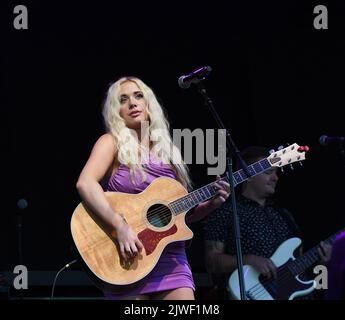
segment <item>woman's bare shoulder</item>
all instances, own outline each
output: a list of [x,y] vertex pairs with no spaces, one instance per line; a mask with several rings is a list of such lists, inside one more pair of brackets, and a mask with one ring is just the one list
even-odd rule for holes
[[98,141],[101,141],[107,143],[115,143],[115,139],[113,135],[110,133],[105,133],[101,135],[98,139]]
[[113,135],[109,133],[104,133],[106,134],[101,135],[96,142],[96,145],[102,146],[106,148],[110,148],[114,150],[115,152],[116,148],[116,140]]

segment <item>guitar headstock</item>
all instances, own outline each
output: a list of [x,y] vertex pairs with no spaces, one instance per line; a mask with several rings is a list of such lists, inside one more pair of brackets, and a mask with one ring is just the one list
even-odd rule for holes
[[307,146],[300,146],[296,143],[292,144],[287,147],[271,153],[271,154],[267,159],[273,167],[283,167],[283,166],[292,164],[292,163],[301,161],[305,160],[305,154],[309,151],[309,147]]

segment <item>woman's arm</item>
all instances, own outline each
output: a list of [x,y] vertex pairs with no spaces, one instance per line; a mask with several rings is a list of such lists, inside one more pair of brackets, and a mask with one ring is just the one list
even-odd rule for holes
[[99,138],[93,148],[90,156],[80,175],[76,185],[78,192],[89,208],[103,220],[107,225],[116,230],[121,253],[123,258],[126,259],[126,253],[131,255],[135,254],[142,249],[142,245],[137,236],[127,224],[119,213],[115,212],[114,211],[106,199],[103,189],[99,183],[106,173],[111,167],[116,156],[116,147],[114,139],[110,134],[105,134]]
[[212,204],[211,199],[200,204],[189,212],[190,213],[186,215],[186,222],[189,223],[193,223],[201,220],[205,218],[213,211],[217,208]]
[[114,138],[109,134],[105,134],[98,139],[93,148],[91,154],[80,175],[76,185],[78,192],[81,197],[92,211],[103,219],[111,228],[115,228],[121,224],[122,218],[116,213],[113,210],[106,199],[104,192],[100,184],[101,180],[110,168],[115,158],[116,150]]
[[220,180],[220,177],[217,177],[218,182],[215,184],[218,188],[217,194],[211,199],[204,202],[200,204],[193,210],[191,214],[186,216],[186,221],[187,223],[191,223],[196,222],[205,218],[213,211],[219,207],[226,201],[229,196],[230,190],[230,186],[227,182]]

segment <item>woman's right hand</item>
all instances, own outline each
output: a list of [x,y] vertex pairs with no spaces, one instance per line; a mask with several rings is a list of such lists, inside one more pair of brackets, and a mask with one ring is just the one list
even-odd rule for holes
[[140,252],[141,252],[143,248],[143,244],[141,242],[138,238],[136,234],[132,229],[127,223],[124,219],[120,226],[116,228],[117,235],[117,239],[119,244],[120,250],[121,255],[124,260],[127,260],[128,258],[132,258]]

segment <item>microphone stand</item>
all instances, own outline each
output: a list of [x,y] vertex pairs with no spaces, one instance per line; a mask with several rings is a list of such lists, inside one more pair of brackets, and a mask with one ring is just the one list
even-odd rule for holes
[[[25,209],[26,209],[28,205],[26,200],[25,199],[21,199],[17,202],[16,219],[17,240],[17,249],[18,259],[19,265],[23,265],[23,247],[22,236],[23,232],[22,231],[23,217],[23,213]],[[24,297],[23,295],[23,291],[22,287],[19,291],[21,301]]]
[[[18,259],[19,265],[23,265],[23,261],[22,242],[22,212],[18,210],[17,212],[16,219],[17,238],[17,249]],[[23,298],[23,291],[22,287],[19,291],[21,301]]]
[[197,81],[199,82],[193,83],[197,86],[198,91],[202,96],[204,100],[205,104],[209,109],[214,118],[218,124],[219,128],[226,130],[227,161],[227,176],[230,184],[231,200],[233,215],[233,220],[235,237],[236,247],[236,252],[238,271],[241,300],[247,300],[245,292],[245,287],[243,273],[243,265],[241,245],[241,240],[239,220],[237,210],[236,200],[234,187],[233,168],[233,164],[232,157],[235,156],[248,178],[252,175],[248,172],[247,166],[240,154],[240,152],[236,146],[229,132],[225,127],[213,105],[213,102],[207,94],[206,90],[201,81]]

